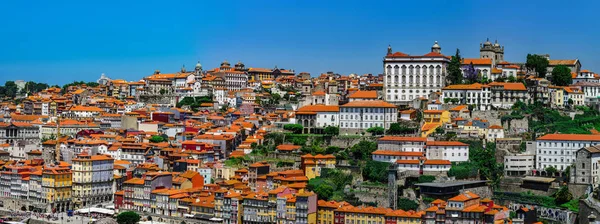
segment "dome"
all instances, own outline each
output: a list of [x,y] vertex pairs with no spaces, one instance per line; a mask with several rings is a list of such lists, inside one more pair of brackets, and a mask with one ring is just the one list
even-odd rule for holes
[[221,66],[230,66],[230,63],[226,60],[224,60],[221,64]]
[[244,64],[240,61],[239,60],[237,64],[236,62],[236,66],[240,67],[244,67]]
[[496,47],[500,47],[500,45],[496,39],[494,46]]
[[438,43],[438,41],[435,41],[433,46],[431,47],[434,48],[441,48]]
[[491,46],[492,45],[490,41],[489,42],[489,38],[487,38],[486,43],[485,41],[484,46]]
[[195,67],[197,69],[201,69],[202,67],[202,66],[199,61],[198,61]]

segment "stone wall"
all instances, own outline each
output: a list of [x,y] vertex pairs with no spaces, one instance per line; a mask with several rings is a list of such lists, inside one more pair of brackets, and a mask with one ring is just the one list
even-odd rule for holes
[[597,216],[596,221],[600,220],[600,207],[596,204],[599,202],[596,202],[590,197],[591,198],[579,200],[579,213],[578,217],[579,224],[589,224],[590,222],[588,219],[589,216],[593,214],[596,218]]
[[330,141],[328,146],[336,146],[343,149],[351,147],[356,144],[363,140],[374,141],[378,138],[371,136],[363,136],[359,138],[356,138],[332,137]]

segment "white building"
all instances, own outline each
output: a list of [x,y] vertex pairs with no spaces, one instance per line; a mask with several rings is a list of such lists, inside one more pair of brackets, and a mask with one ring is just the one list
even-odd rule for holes
[[442,93],[440,97],[441,100],[451,102],[449,101],[457,98],[459,102],[456,104],[462,105],[466,104],[471,105],[476,105],[479,110],[485,111],[491,109],[491,87],[488,85],[484,85],[477,83],[465,85],[464,84],[452,85],[447,86],[442,89]]
[[382,150],[377,150],[372,153],[372,159],[376,161],[384,162],[388,162],[392,163],[398,160],[417,160],[422,157],[423,157],[423,152],[406,152],[402,151]]
[[[585,101],[584,94],[578,87],[564,87],[564,100],[565,106],[579,106],[583,106]],[[570,99],[572,101],[572,105],[569,102]]]
[[582,148],[600,144],[600,135],[574,134],[548,134],[538,138],[536,142],[537,148],[537,163],[536,169],[541,171],[550,166],[552,166],[561,171],[575,162],[576,156],[576,151]]
[[384,67],[384,99],[389,103],[408,105],[414,99],[421,97],[428,98],[429,94],[438,91],[445,86],[445,82],[447,71],[446,71],[450,58],[441,54],[441,47],[435,42],[430,53],[423,55],[410,55],[400,52],[392,53],[391,47],[388,47],[388,51],[383,61]]
[[244,72],[229,70],[231,71],[226,71],[225,75],[225,79],[226,87],[229,90],[238,90],[245,89],[248,85],[248,75]]
[[491,88],[491,98],[492,106],[496,108],[503,108],[508,109],[512,107],[515,102],[519,101],[523,102],[527,102],[529,95],[526,88],[524,84],[520,82],[515,83],[493,82],[488,84]]
[[388,130],[390,124],[398,122],[398,111],[395,105],[379,100],[375,100],[373,101],[355,101],[339,106],[340,110],[340,128],[345,129],[352,129],[356,130],[367,129],[371,127],[382,127]]
[[378,150],[394,151],[409,152],[422,152],[426,144],[427,138],[419,137],[412,137],[390,136],[385,136],[378,139]]
[[531,175],[530,171],[534,169],[535,165],[535,154],[518,154],[514,155],[504,155],[504,166],[505,166],[504,170],[507,176],[520,176]]
[[582,90],[582,91],[584,95],[584,102],[586,105],[598,98],[600,95],[600,84],[599,82],[581,81],[572,85],[572,86],[577,87]]
[[497,125],[493,125],[489,127],[486,130],[485,138],[489,141],[491,142],[495,142],[495,139],[502,138],[504,138],[504,131],[502,126]]
[[302,125],[306,128],[324,128],[328,126],[339,126],[340,119],[339,116],[339,106],[321,105],[310,105],[299,108],[296,112],[296,117],[298,120],[298,124]]
[[600,77],[596,77],[598,76],[592,72],[588,70],[583,70],[578,73],[572,72],[572,75],[575,77],[572,77],[572,83],[575,84],[581,82],[590,82],[599,83],[600,81]]
[[517,78],[517,74],[518,70],[520,67],[516,65],[507,65],[509,66],[504,66],[502,69],[502,76],[508,79],[508,78],[512,76],[513,77],[516,79]]
[[450,170],[451,166],[451,162],[447,160],[424,160],[422,164],[421,165],[419,160],[397,160],[396,162],[398,166],[398,170],[403,171],[420,171],[421,169],[425,172],[446,172]]
[[76,105],[78,106],[74,106],[69,109],[69,113],[74,117],[77,118],[89,118],[96,117],[101,114],[100,113],[104,112],[103,110],[97,107],[91,106],[82,106]]
[[451,162],[463,162],[468,161],[469,155],[469,145],[461,142],[453,141],[426,141],[426,156],[428,160],[447,160]]

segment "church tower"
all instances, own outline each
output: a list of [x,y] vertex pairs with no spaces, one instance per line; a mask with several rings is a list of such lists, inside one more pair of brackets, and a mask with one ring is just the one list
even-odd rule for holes
[[198,63],[196,64],[194,72],[196,80],[204,78],[203,77],[202,70],[202,66],[198,60]]
[[438,41],[435,41],[433,46],[431,48],[431,52],[433,52],[441,54],[441,48],[439,44],[438,45]]

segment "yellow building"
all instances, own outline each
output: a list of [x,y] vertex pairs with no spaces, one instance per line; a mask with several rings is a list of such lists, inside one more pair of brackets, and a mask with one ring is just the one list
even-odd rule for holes
[[551,98],[550,103],[552,108],[563,108],[565,103],[564,102],[564,91],[563,87],[555,86],[549,86],[550,96]]
[[426,137],[430,134],[434,132],[436,128],[441,127],[442,125],[451,121],[451,115],[449,111],[443,110],[424,110],[423,113],[423,119],[424,123],[421,129],[421,137]]
[[423,119],[426,124],[431,123],[436,123],[441,124],[450,122],[450,112],[445,110],[424,110],[423,113]]
[[71,205],[70,203],[71,199],[72,183],[72,172],[69,168],[61,167],[56,167],[45,167],[42,171],[42,196],[44,203],[49,204],[52,210],[56,209],[56,211],[65,211],[71,209]]
[[388,208],[378,207],[354,207],[350,205],[337,208],[334,212],[338,218],[339,217],[344,220],[344,223],[386,223],[385,216],[388,211]]
[[307,154],[301,157],[301,166],[307,178],[310,179],[317,177],[320,177],[322,168],[335,168],[336,160],[335,156],[331,155],[332,154],[327,155],[323,155],[319,154],[314,156],[310,154]]
[[343,201],[343,202],[330,201],[318,200],[317,209],[317,220],[319,224],[333,224],[334,222],[334,210],[335,210],[343,206],[346,206],[350,204],[348,203]]

